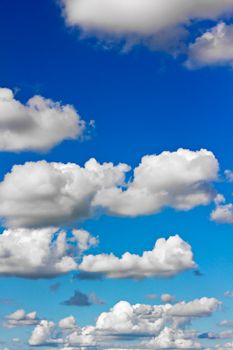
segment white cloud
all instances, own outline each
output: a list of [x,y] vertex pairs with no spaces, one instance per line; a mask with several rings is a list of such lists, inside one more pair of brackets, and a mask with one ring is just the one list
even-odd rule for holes
[[63,105],[59,102],[55,102],[50,99],[46,99],[41,96],[34,96],[25,104],[15,99],[14,95],[12,90],[5,88],[0,88],[0,151],[23,151],[27,150],[42,151],[47,150],[67,139],[77,139],[83,136],[85,129],[85,122],[80,117],[72,105]]
[[[173,276],[183,271],[197,267],[193,258],[192,247],[178,236],[172,236],[166,240],[162,238],[157,241],[152,251],[146,251],[140,256],[135,254],[125,253],[120,259],[111,254],[87,255],[82,257],[82,253],[86,250],[96,245],[98,240],[90,235],[87,231],[81,230],[74,230],[68,233],[54,228],[31,229],[23,228],[4,230],[0,237],[0,275],[5,276],[11,276],[36,279],[41,278],[49,278],[68,273],[72,271],[80,271],[80,273],[92,277],[96,274],[105,275],[110,278],[136,278],[138,279],[152,276],[157,277],[168,277]],[[87,299],[89,303],[98,303],[101,301],[93,294]]]
[[210,315],[221,303],[216,299],[214,298],[210,298],[204,297],[202,298],[193,300],[189,302],[185,302],[183,301],[175,304],[167,311],[169,315],[176,317],[202,317]]
[[200,37],[197,38],[194,43],[189,45],[189,57],[185,65],[190,68],[196,68],[204,66],[219,65],[226,65],[233,66],[233,25],[228,25],[222,22],[220,22],[214,27],[206,32]]
[[88,231],[81,229],[77,230],[74,230],[72,231],[75,241],[78,242],[78,246],[80,253],[81,253],[89,249],[94,246],[98,245],[99,242],[97,238],[91,235]]
[[75,318],[73,317],[75,316],[69,316],[59,321],[59,324],[58,324],[61,329],[66,330],[72,330],[76,328],[77,327]]
[[120,259],[112,254],[86,255],[79,266],[80,271],[89,273],[102,274],[110,278],[141,278],[155,276],[166,277],[173,276],[182,271],[193,268],[196,266],[194,261],[191,247],[177,235],[176,236],[172,236],[166,240],[162,238],[157,241],[152,251],[145,251],[142,256],[125,252]]
[[8,328],[12,328],[22,326],[28,326],[35,325],[39,322],[36,312],[34,312],[26,313],[25,310],[21,309],[20,309],[6,316],[5,317],[6,321],[4,324],[4,326]]
[[[220,303],[217,299],[205,297],[187,302],[183,302],[175,304],[152,305],[138,304],[133,305],[125,301],[120,301],[109,310],[100,314],[94,326],[90,326],[78,327],[73,316],[68,317],[62,320],[58,324],[61,329],[57,329],[54,323],[44,320],[35,328],[29,341],[29,345],[49,345],[64,344],[64,350],[83,349],[95,348],[102,349],[153,349],[197,349],[201,347],[198,341],[198,332],[194,330],[179,329],[175,318],[182,318],[182,316],[172,316],[178,314],[177,308],[180,310],[178,315],[186,315],[186,319],[190,321],[194,319],[206,316],[210,316],[216,309]],[[123,345],[122,341],[127,341],[127,346]],[[62,329],[63,338],[59,337]]]
[[107,41],[112,40],[125,40],[130,45],[143,42],[144,44],[162,47],[164,40],[166,45],[171,45],[171,41],[176,41],[184,35],[185,28],[194,20],[215,19],[233,10],[233,0],[199,0],[173,0],[169,2],[161,0],[153,1],[155,0],[61,0],[63,8],[63,14],[68,25],[77,27],[86,35],[91,35]]
[[30,346],[43,346],[47,344],[60,344],[64,341],[60,338],[52,338],[52,335],[55,325],[54,323],[46,320],[42,320],[35,328],[32,333],[31,337],[30,337],[28,342]]
[[22,229],[5,230],[0,236],[0,275],[9,276],[14,276],[28,278],[48,278],[67,273],[76,269],[78,265],[75,259],[79,254],[77,229],[74,234],[69,239],[66,232],[59,231],[55,228],[35,229]]
[[11,173],[8,173],[0,184],[0,216],[4,217],[9,225],[14,226],[56,226],[61,223],[87,217],[92,214],[92,206],[93,198],[100,189],[107,187],[112,187],[123,183],[125,172],[129,170],[128,166],[124,164],[120,164],[116,167],[111,163],[100,164],[91,158],[84,167],[71,163],[66,164],[60,163],[48,163],[45,161],[35,162],[37,163],[29,162],[23,165],[15,165],[12,169]]
[[215,221],[219,223],[224,223],[233,224],[233,204],[229,203],[231,204],[217,205],[217,207],[212,211],[211,216],[211,220]]
[[218,176],[218,162],[213,154],[207,150],[193,151],[180,149],[175,152],[164,152],[158,155],[144,156],[139,166],[134,169],[134,178],[126,184],[125,174],[131,169],[127,164],[119,164],[115,166],[111,163],[98,163],[95,159],[91,159],[82,167],[76,164],[50,163],[43,161],[34,163],[30,162],[23,165],[15,165],[0,184],[0,215],[6,222],[8,226],[54,226],[68,222],[92,216],[96,209],[104,209],[111,214],[115,215],[130,216],[147,215],[158,212],[165,207],[170,207],[180,210],[189,210],[199,205],[205,205],[215,198],[215,194],[211,184]]
[[[120,335],[135,334],[135,335],[152,334],[157,333],[161,331],[164,325],[164,320],[158,317],[158,319],[153,319],[153,322],[149,319],[141,317],[143,311],[147,311],[148,307],[140,304],[132,305],[125,301],[121,301],[111,308],[109,312],[101,313],[96,322],[96,326],[97,330],[115,334],[119,333]],[[148,308],[151,310],[153,308]]]
[[192,339],[186,339],[186,336],[184,331],[165,327],[160,334],[156,337],[148,341],[143,342],[144,347],[150,349],[187,349],[185,350],[192,349],[201,349],[202,347],[200,343]]
[[128,185],[126,191],[119,188],[110,188],[104,189],[98,193],[95,199],[95,204],[105,207],[110,213],[125,216],[133,216],[149,214],[157,212],[166,207],[172,207],[181,210],[188,210],[199,205],[206,205],[212,200],[214,195],[213,190],[210,185],[211,182],[217,179],[218,173],[218,163],[212,152],[206,150],[202,150],[195,152],[184,149],[180,149],[175,152],[163,152],[158,155],[143,156],[140,165],[134,169],[134,178]]
[[95,328],[91,326],[86,326],[88,327],[83,327],[67,336],[66,340],[66,344],[69,346],[69,350],[74,344],[74,346],[78,346],[79,349],[81,345],[81,349],[85,350],[96,346],[96,339]]
[[183,301],[174,305],[170,304],[160,305],[150,305],[138,304],[132,305],[126,301],[122,301],[116,304],[109,312],[105,312],[100,315],[97,320],[96,325],[97,330],[106,331],[112,333],[127,334],[131,333],[148,335],[153,334],[156,332],[160,332],[167,322],[172,323],[175,328],[178,324],[176,318],[180,318],[184,317],[190,320],[211,315],[221,303],[217,299],[204,297],[202,298],[193,300],[189,302]]

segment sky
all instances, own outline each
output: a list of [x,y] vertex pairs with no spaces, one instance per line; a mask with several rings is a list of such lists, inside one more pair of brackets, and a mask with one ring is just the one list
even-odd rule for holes
[[0,5],[0,291],[0,350],[101,350],[178,349],[233,350],[233,265],[232,261],[233,223],[232,93],[233,89],[233,0],[20,0],[1,0]]

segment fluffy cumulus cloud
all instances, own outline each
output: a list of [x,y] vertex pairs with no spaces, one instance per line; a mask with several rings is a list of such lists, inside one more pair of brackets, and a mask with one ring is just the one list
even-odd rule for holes
[[195,340],[191,339],[186,339],[186,335],[184,331],[182,330],[176,330],[171,328],[165,327],[161,333],[156,337],[148,341],[143,342],[143,344],[145,348],[154,349],[187,349],[185,350],[192,349],[201,349],[202,347],[200,343]]
[[17,165],[13,167],[11,172],[7,174],[0,184],[0,216],[11,226],[38,226],[55,225],[90,216],[98,208],[104,209],[111,214],[126,216],[135,216],[155,213],[166,207],[172,207],[179,210],[188,210],[200,205],[207,205],[215,196],[211,183],[218,178],[218,162],[212,153],[206,150],[194,151],[180,149],[175,152],[164,152],[158,155],[147,156],[143,157],[141,163],[134,170],[133,179],[127,183],[125,177],[130,168],[127,164],[119,164],[115,166],[111,163],[98,163],[95,159],[91,159],[82,167],[76,164],[49,163],[42,161],[34,163],[30,162],[23,165]]
[[120,163],[117,167],[110,163],[99,164],[96,160],[91,159],[82,167],[76,164],[50,163],[43,161],[34,163],[30,162],[23,165],[17,165],[13,167],[11,172],[6,175],[4,179],[0,184],[0,216],[6,219],[7,223],[12,226],[44,226],[57,225],[62,223],[87,217],[92,214],[92,202],[97,192],[104,188],[113,187],[122,184],[124,181],[125,172],[129,170],[128,166]]
[[[138,304],[133,305],[125,301],[120,301],[109,310],[100,314],[94,326],[87,326],[79,327],[74,317],[70,316],[62,320],[58,323],[58,327],[52,322],[45,320],[41,321],[35,328],[29,340],[29,344],[39,346],[64,344],[63,350],[96,348],[101,349],[157,349],[197,349],[202,348],[199,342],[199,335],[197,331],[180,328],[181,323],[178,323],[176,319],[185,315],[186,322],[206,316],[210,316],[216,309],[220,303],[216,298],[204,298],[193,300],[189,302],[183,302],[175,304],[152,305]],[[125,341],[127,341],[127,346],[125,347]]]
[[36,325],[39,321],[37,317],[37,313],[35,312],[26,313],[25,310],[21,309],[20,309],[6,316],[5,317],[6,321],[4,324],[5,327],[10,328],[18,327],[23,326],[27,326]]
[[204,66],[219,65],[226,65],[233,66],[233,25],[228,25],[223,22],[221,22],[214,27],[206,32],[200,37],[198,37],[194,43],[189,46],[189,56],[188,60],[185,64],[190,68],[196,68]]
[[[141,256],[127,252],[120,259],[112,254],[83,255],[83,252],[96,245],[98,240],[86,231],[82,230],[75,230],[67,232],[53,228],[42,228],[38,229],[20,228],[4,230],[0,237],[0,275],[5,276],[11,276],[36,279],[41,278],[49,278],[54,277],[74,271],[79,271],[79,275],[84,279],[87,278],[92,279],[97,277],[122,278],[134,278],[139,279],[147,277],[168,277],[173,276],[183,271],[196,267],[191,246],[178,236],[172,236],[166,240],[162,238],[157,241],[152,251],[145,251]],[[74,295],[63,303],[66,305],[88,306],[94,304],[102,304],[103,302],[94,294],[86,295],[77,290]],[[61,285],[54,284],[52,290],[56,291]],[[164,302],[170,301],[170,296],[164,295]]]
[[15,165],[10,173],[6,174],[0,185],[0,216],[4,219],[8,226],[53,226],[91,216],[98,209],[102,209],[113,215],[134,216],[156,213],[165,207],[170,207],[180,210],[188,210],[200,205],[205,205],[215,198],[215,194],[211,184],[218,176],[218,162],[213,154],[207,150],[193,151],[180,149],[175,152],[164,152],[160,154],[143,157],[139,166],[134,169],[134,175],[131,181],[126,182],[126,173],[130,171],[130,167],[126,164],[98,163],[95,159],[91,159],[82,167],[76,164],[50,163],[45,161],[24,163],[24,165]]
[[111,333],[128,334],[133,332],[136,334],[147,334],[149,335],[158,333],[162,330],[166,323],[170,323],[174,326],[178,326],[177,318],[187,318],[182,320],[183,321],[187,322],[193,319],[208,316],[212,314],[221,303],[215,298],[207,298],[203,298],[194,300],[189,302],[181,302],[176,304],[154,305],[153,306],[141,304],[132,305],[128,302],[122,301],[118,303],[108,312],[103,313],[97,318],[96,327],[98,330],[107,331]]
[[153,308],[148,307],[145,305],[135,304],[137,305],[132,305],[125,301],[121,301],[114,306],[110,311],[102,313],[98,318],[96,322],[96,328],[102,332],[106,332],[114,334],[127,335],[134,334],[139,335],[159,333],[162,329],[164,324],[164,320],[160,317],[156,317],[152,320],[142,317],[148,313],[153,313]]
[[[76,269],[78,265],[77,266],[76,257],[80,254],[77,230],[74,230],[67,238],[67,233],[63,231],[58,231],[54,228],[36,229],[21,229],[5,230],[0,236],[0,275],[9,276],[14,276],[28,278],[48,278],[64,274]],[[93,242],[90,235],[90,242],[94,243],[95,243],[95,239]]]
[[35,328],[32,333],[31,336],[28,341],[29,345],[34,346],[54,345],[63,343],[63,340],[60,338],[52,338],[52,336],[55,325],[54,323],[46,320],[42,320]]
[[212,152],[206,150],[202,150],[195,152],[184,149],[180,149],[175,152],[163,152],[158,155],[143,156],[140,165],[134,169],[134,176],[132,181],[127,184],[127,189],[116,188],[104,189],[96,195],[95,203],[104,207],[112,214],[127,216],[133,216],[149,214],[157,212],[166,207],[172,207],[181,210],[188,210],[196,206],[208,204],[213,198],[214,194],[210,183],[217,179],[218,169],[218,163]]
[[76,328],[77,327],[75,318],[73,317],[75,316],[69,316],[65,318],[60,320],[58,325],[61,329],[66,330],[70,329],[72,330]]
[[132,43],[130,44],[141,42],[151,46],[167,47],[179,39],[184,36],[185,28],[195,20],[214,19],[233,11],[233,0],[227,0],[220,1],[216,0],[173,0],[169,2],[161,0],[83,0],[60,0],[63,10],[63,14],[68,25],[78,27],[84,34],[107,40],[122,40]]
[[62,350],[79,349],[86,350],[91,349],[96,350],[96,346],[98,341],[95,329],[95,327],[89,326],[85,327],[83,327],[69,334],[65,340],[65,344],[68,347]]
[[231,204],[227,204],[217,205],[216,208],[212,211],[211,215],[211,219],[216,222],[221,223],[233,224],[233,204],[229,203]]
[[91,236],[89,232],[85,230],[80,229],[78,230],[74,230],[72,231],[74,240],[79,243],[78,244],[79,252],[81,253],[88,250],[89,249],[94,246],[98,245],[98,238]]
[[162,238],[157,241],[152,251],[145,251],[142,256],[126,252],[120,259],[112,254],[86,255],[83,259],[79,266],[80,272],[90,273],[100,275],[104,275],[110,278],[137,278],[137,279],[154,276],[159,277],[166,277],[173,276],[182,271],[196,267],[193,258],[193,254],[190,245],[185,242],[177,235],[169,237],[167,240]]
[[34,96],[25,104],[15,99],[14,95],[12,90],[5,88],[0,88],[0,151],[18,151],[31,150],[42,151],[47,150],[67,139],[77,139],[83,136],[86,126],[84,121],[80,117],[76,110],[70,105],[63,105],[50,99],[46,99],[40,96]]
[[185,302],[183,301],[175,304],[168,310],[167,311],[168,314],[175,317],[189,317],[193,318],[198,317],[202,317],[210,315],[220,304],[222,303],[217,300],[218,299],[212,298],[203,297],[203,298],[193,300],[189,302]]

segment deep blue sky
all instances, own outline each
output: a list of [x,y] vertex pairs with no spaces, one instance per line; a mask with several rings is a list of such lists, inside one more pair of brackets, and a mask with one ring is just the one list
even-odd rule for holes
[[[51,0],[25,0],[17,1],[1,0],[0,5],[0,86],[17,90],[17,98],[23,102],[36,94],[74,105],[84,120],[95,120],[96,128],[92,130],[90,140],[82,142],[66,141],[49,152],[44,154],[28,152],[18,154],[12,153],[0,153],[0,177],[10,170],[13,164],[21,164],[29,160],[45,159],[49,161],[72,162],[82,164],[92,156],[99,161],[125,162],[133,166],[137,165],[143,155],[158,153],[164,150],[173,151],[180,147],[196,150],[203,148],[213,151],[220,163],[222,171],[233,168],[232,150],[233,146],[232,130],[233,126],[232,109],[233,77],[231,68],[205,68],[198,70],[187,70],[178,59],[174,59],[164,53],[154,52],[138,46],[128,53],[122,53],[116,50],[104,50],[91,40],[79,40],[78,31],[66,28],[57,3]],[[188,212],[176,212],[172,210],[166,210],[161,214],[132,219],[104,217],[87,221],[81,225],[100,238],[100,244],[95,253],[114,252],[117,256],[127,251],[139,253],[152,248],[156,239],[178,233],[192,245],[196,260],[203,273],[203,277],[196,277],[191,271],[168,280],[150,279],[140,282],[124,280],[84,281],[71,281],[71,275],[58,279],[62,285],[59,291],[53,295],[48,288],[54,281],[34,281],[12,278],[0,278],[0,298],[12,298],[16,302],[12,305],[1,305],[0,317],[19,308],[24,308],[28,311],[37,310],[41,317],[57,320],[70,314],[77,316],[79,324],[92,323],[100,312],[108,309],[119,300],[126,299],[133,303],[151,303],[145,298],[148,293],[160,294],[166,292],[176,295],[178,300],[197,298],[203,296],[213,296],[223,300],[224,291],[233,289],[232,275],[233,271],[232,256],[233,235],[231,225],[219,225],[209,220],[211,207],[201,207]],[[59,303],[69,297],[77,287],[86,293],[94,291],[107,304],[83,308],[70,308]],[[224,315],[216,314],[214,320],[202,321],[197,325],[205,332],[211,323],[213,331],[218,320],[232,317],[233,300],[227,299]],[[30,330],[3,330],[3,340],[9,340],[13,336],[29,334]],[[218,184],[224,193],[231,194],[231,184]]]

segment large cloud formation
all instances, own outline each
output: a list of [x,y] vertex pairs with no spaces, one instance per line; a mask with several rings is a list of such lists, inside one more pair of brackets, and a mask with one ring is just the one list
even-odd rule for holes
[[[7,276],[12,276],[37,279],[40,278],[49,278],[65,274],[74,271],[79,271],[83,274],[100,276],[99,274],[112,278],[130,278],[165,277],[173,276],[181,272],[196,267],[191,247],[178,236],[171,237],[167,240],[161,238],[157,241],[153,250],[148,252],[144,252],[142,256],[126,253],[119,259],[113,255],[89,255],[82,257],[83,252],[96,245],[98,240],[90,235],[87,231],[81,230],[74,230],[68,233],[55,228],[29,229],[18,228],[18,229],[5,230],[0,236],[0,275]],[[77,291],[74,295],[63,304],[68,305],[87,305],[104,303],[94,295],[96,294],[86,295]]]
[[50,99],[46,99],[41,96],[34,96],[25,104],[15,99],[13,91],[6,88],[0,88],[0,151],[22,151],[26,150],[43,151],[47,150],[67,139],[77,139],[83,136],[86,125],[72,105],[63,105]]
[[185,35],[186,28],[195,21],[208,20],[215,20],[233,11],[233,0],[188,0],[171,0],[173,1],[153,0],[60,0],[63,8],[63,12],[67,25],[78,27],[84,34],[107,40],[123,40],[131,44],[140,43],[142,42],[147,45],[165,48],[181,38]]
[[[153,305],[137,304],[133,305],[125,301],[120,301],[108,311],[100,314],[94,326],[89,326],[79,327],[72,316],[66,318],[59,322],[59,328],[64,331],[63,336],[57,331],[54,323],[44,320],[35,328],[29,340],[29,344],[38,346],[62,344],[66,350],[77,349],[87,349],[91,348],[96,349],[148,349],[198,349],[202,347],[198,341],[198,332],[194,330],[186,330],[183,326],[193,320],[207,316],[211,316],[221,303],[217,299],[204,297],[187,302],[183,301],[174,305],[169,304],[161,305]],[[127,341],[127,346],[124,345],[124,341]]]
[[[64,274],[77,269],[76,257],[83,252],[83,245],[81,249],[79,249],[79,230],[74,230],[68,239],[65,231],[59,231],[55,228],[33,229],[35,230],[19,228],[21,229],[9,230],[5,230],[0,236],[0,275],[21,277],[28,278],[49,278]],[[96,243],[95,239],[89,235],[87,238],[87,249]]]
[[[111,333],[128,334],[132,333],[141,334],[154,334],[160,331],[166,323],[169,323],[176,327],[178,325],[177,318],[184,323],[186,323],[193,319],[207,316],[212,314],[221,303],[215,298],[208,298],[204,297],[202,298],[193,300],[189,302],[182,301],[176,304],[154,305],[153,306],[141,304],[132,305],[128,302],[122,301],[116,304],[110,311],[102,313],[98,318],[96,323],[96,327],[98,330],[107,331]],[[161,322],[155,322],[156,320]]]
[[206,150],[202,150],[195,152],[183,149],[180,149],[175,152],[163,152],[158,155],[151,155],[143,157],[139,166],[134,169],[134,177],[132,181],[127,184],[127,191],[117,187],[104,189],[96,195],[95,204],[106,208],[110,213],[125,216],[133,216],[151,214],[159,211],[165,207],[172,207],[181,210],[188,210],[196,206],[208,204],[213,199],[214,193],[209,183],[217,179],[218,169],[218,163],[212,152]]
[[218,162],[212,152],[206,150],[194,151],[180,149],[175,152],[163,152],[158,155],[152,155],[143,157],[139,166],[134,169],[134,175],[132,181],[126,182],[126,174],[131,168],[126,164],[119,164],[115,166],[111,163],[98,163],[95,159],[91,159],[82,167],[76,164],[50,163],[43,161],[34,163],[30,162],[23,165],[15,165],[0,184],[0,215],[5,221],[8,226],[54,226],[89,217],[99,208],[113,215],[130,216],[147,215],[155,213],[166,207],[170,207],[180,210],[188,210],[200,205],[206,205],[216,196],[211,184],[218,178]]
[[142,256],[141,256],[127,252],[120,258],[118,258],[112,254],[108,254],[90,255],[84,256],[82,261],[79,267],[80,271],[100,275],[104,275],[110,278],[134,278],[139,279],[147,277],[166,277],[173,276],[182,271],[196,267],[193,257],[191,246],[185,242],[177,235],[169,238],[166,241],[163,237],[157,241],[152,251],[145,251]]
[[90,30],[103,31],[109,33],[115,33],[126,34],[131,33],[148,34],[152,34],[164,28],[171,27],[188,22],[192,19],[213,19],[228,12],[233,10],[233,2],[230,0],[224,0],[220,2],[217,0],[200,0],[196,1],[174,0],[168,4],[161,0],[155,1],[151,0],[67,0],[62,0],[64,11],[68,24],[79,26],[85,30]]
[[127,165],[121,164],[114,166],[110,163],[100,164],[93,159],[90,159],[83,168],[76,164],[50,163],[43,161],[34,163],[30,162],[23,165],[17,165],[12,168],[12,172],[6,175],[2,183],[0,183],[0,216],[7,219],[7,223],[11,226],[45,226],[56,225],[86,217],[91,215],[93,199],[98,191],[105,187],[113,187],[122,184],[124,180],[124,174],[129,168]]

